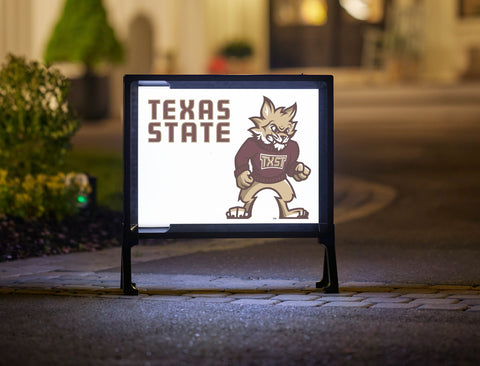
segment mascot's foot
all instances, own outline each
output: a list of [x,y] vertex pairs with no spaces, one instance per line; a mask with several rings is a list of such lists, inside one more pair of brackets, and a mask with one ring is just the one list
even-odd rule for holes
[[250,218],[250,213],[243,207],[231,207],[226,213],[227,219],[246,219]]
[[295,208],[297,209],[293,209],[288,212],[280,217],[282,219],[308,219],[309,215],[309,212],[306,210],[302,208]]

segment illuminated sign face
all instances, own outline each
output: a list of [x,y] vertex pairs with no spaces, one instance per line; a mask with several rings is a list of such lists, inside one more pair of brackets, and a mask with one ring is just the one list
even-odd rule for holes
[[140,86],[138,88],[138,176],[138,227],[143,228],[157,228],[168,227],[173,224],[256,224],[319,223],[319,207],[322,203],[319,194],[319,178],[327,172],[319,172],[319,124],[320,92],[315,88],[280,89],[276,88],[172,88],[168,86]]

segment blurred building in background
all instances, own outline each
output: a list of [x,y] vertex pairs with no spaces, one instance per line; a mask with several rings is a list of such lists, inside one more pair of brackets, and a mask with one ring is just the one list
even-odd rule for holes
[[[125,63],[110,70],[112,87],[114,91],[112,114],[118,115],[121,103],[121,75],[125,73],[197,73],[220,72],[243,73],[299,72],[310,73],[337,73],[355,81],[394,82],[429,82],[452,83],[467,79],[480,78],[480,0],[134,0],[103,0],[109,20],[128,52]],[[48,39],[63,8],[64,0],[0,0],[0,60],[10,53],[41,60]],[[66,74],[75,73],[75,65],[62,65]],[[239,44],[249,47],[251,52],[243,52]]]

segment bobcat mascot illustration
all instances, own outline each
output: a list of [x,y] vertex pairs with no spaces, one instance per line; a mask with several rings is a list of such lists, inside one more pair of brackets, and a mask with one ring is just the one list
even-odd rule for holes
[[289,209],[287,204],[295,198],[295,192],[288,179],[287,175],[298,181],[306,180],[310,173],[310,169],[302,163],[297,161],[299,154],[299,145],[291,139],[296,132],[296,124],[293,120],[297,110],[296,102],[288,108],[282,107],[276,108],[271,100],[264,96],[264,100],[260,112],[260,117],[251,117],[250,120],[256,125],[248,130],[254,135],[247,139],[240,148],[235,157],[235,169],[234,173],[237,185],[240,190],[239,199],[245,206],[230,208],[225,215],[230,219],[247,219],[251,217],[253,205],[259,192],[265,189],[271,189],[277,193],[276,199],[279,209],[279,219],[307,219],[309,214],[304,208],[297,208]]

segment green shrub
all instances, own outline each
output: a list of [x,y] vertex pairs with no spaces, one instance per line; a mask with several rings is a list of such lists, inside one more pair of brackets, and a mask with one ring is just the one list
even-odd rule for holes
[[0,169],[0,215],[30,219],[35,218],[40,219],[44,218],[62,220],[65,216],[70,216],[78,212],[79,206],[77,199],[78,196],[86,196],[91,192],[91,188],[86,180],[81,178],[76,173],[49,175],[42,174],[34,175],[29,174],[22,178],[16,177],[10,177],[7,171]]
[[23,58],[9,55],[6,63],[0,71],[0,167],[7,170],[10,177],[23,177],[29,174],[56,174],[64,162],[65,155],[70,147],[70,140],[79,126],[79,121],[75,118],[67,100],[67,95],[69,88],[69,82],[59,71],[45,66],[37,62],[28,62]]

